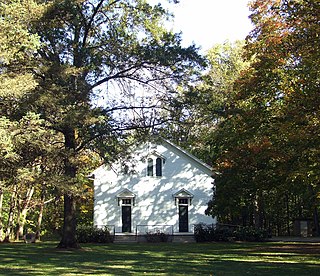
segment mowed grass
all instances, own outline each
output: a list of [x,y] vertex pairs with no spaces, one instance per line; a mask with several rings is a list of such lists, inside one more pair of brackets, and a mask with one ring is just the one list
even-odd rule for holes
[[56,249],[57,242],[42,242],[34,244],[13,243],[7,244],[0,244],[0,275],[136,275],[320,275],[320,244],[312,243],[211,243],[179,244],[175,243],[157,244],[144,243],[136,244],[83,244],[81,250],[64,250]]

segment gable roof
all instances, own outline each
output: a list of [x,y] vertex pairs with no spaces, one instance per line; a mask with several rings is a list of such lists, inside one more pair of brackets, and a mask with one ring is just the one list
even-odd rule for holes
[[161,138],[161,142],[166,145],[170,147],[175,150],[178,154],[178,155],[183,156],[187,159],[191,161],[202,171],[208,174],[209,175],[213,175],[212,168],[208,165],[190,153],[176,145],[170,141],[163,138]]
[[[154,137],[147,141],[156,144],[161,144],[165,146],[170,149],[178,155],[184,157],[188,160],[192,162],[197,168],[208,175],[213,176],[213,172],[211,167],[190,153],[168,140],[161,137]],[[102,164],[89,175],[90,178],[94,179],[94,175],[96,171],[100,168],[104,166],[106,166],[106,164]],[[155,151],[151,153],[158,155],[159,157],[163,156]],[[108,168],[112,169],[112,165],[110,163]],[[132,153],[135,151],[133,150],[130,152]]]

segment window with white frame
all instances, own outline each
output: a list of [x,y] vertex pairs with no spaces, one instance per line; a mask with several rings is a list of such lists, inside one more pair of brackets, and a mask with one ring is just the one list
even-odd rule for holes
[[154,157],[156,158],[149,157],[147,160],[147,176],[155,176],[159,177],[163,176],[163,170],[164,158],[158,157]]
[[153,160],[152,158],[148,158],[147,163],[147,176],[153,176],[153,168],[154,170],[153,166],[154,168],[153,164]]
[[163,161],[162,158],[158,157],[156,160],[156,176],[162,176],[162,165]]

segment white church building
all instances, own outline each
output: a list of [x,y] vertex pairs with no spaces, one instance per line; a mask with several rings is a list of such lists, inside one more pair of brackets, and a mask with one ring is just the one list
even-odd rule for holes
[[187,235],[193,234],[195,223],[215,224],[216,220],[209,216],[205,215],[208,201],[212,198],[213,190],[213,181],[211,168],[192,155],[167,140],[160,139],[156,142],[148,142],[138,145],[125,160],[120,160],[110,165],[102,165],[93,172],[94,182],[94,225],[98,227],[108,226],[113,228],[116,235],[122,233],[138,235],[143,235],[149,232],[156,231],[174,235]]

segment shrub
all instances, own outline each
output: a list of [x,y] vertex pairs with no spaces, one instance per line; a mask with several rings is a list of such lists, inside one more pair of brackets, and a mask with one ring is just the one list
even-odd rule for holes
[[199,223],[194,226],[194,233],[196,241],[199,242],[213,241],[214,239],[214,229],[213,225],[208,225],[203,223]]
[[155,231],[157,232],[146,232],[146,233],[145,237],[147,242],[167,242],[169,237],[169,234],[164,233],[159,230]]
[[76,238],[79,243],[108,243],[113,242],[113,237],[110,233],[109,229],[106,227],[102,228],[98,228],[94,226],[80,225],[77,227]]
[[209,225],[202,223],[195,225],[195,238],[197,242],[218,241],[228,241],[232,239],[233,239],[233,232],[230,228],[226,227],[218,227],[214,225]]
[[265,240],[268,236],[268,232],[263,229],[256,229],[252,227],[229,226],[227,225],[209,225],[202,223],[195,225],[195,238],[197,242],[223,241],[261,241]]
[[268,231],[267,231],[264,229],[256,229],[252,227],[239,227],[235,232],[236,239],[240,241],[264,241],[268,236]]

